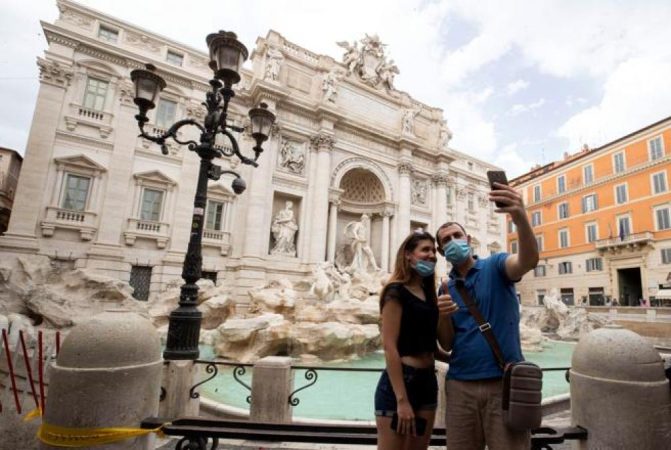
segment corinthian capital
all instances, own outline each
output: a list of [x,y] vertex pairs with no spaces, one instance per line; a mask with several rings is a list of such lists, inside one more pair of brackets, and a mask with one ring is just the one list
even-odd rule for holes
[[414,169],[414,168],[411,162],[407,161],[402,161],[398,164],[397,168],[400,174],[403,175],[409,175],[413,173]]
[[327,151],[331,151],[335,143],[335,140],[333,136],[329,134],[321,132],[311,137],[310,140],[313,147],[319,151],[323,150]]
[[440,172],[433,174],[431,178],[432,182],[437,186],[446,186],[448,183],[449,177],[447,173],[445,172]]
[[39,76],[41,81],[61,87],[69,87],[73,75],[73,71],[72,67],[66,66],[54,61],[50,61],[42,58],[38,58],[37,62],[40,72]]

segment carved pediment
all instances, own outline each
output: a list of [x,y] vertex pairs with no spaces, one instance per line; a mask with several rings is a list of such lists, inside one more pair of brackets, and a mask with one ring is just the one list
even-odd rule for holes
[[215,199],[213,198],[219,199],[224,198],[227,200],[232,200],[235,198],[235,194],[229,189],[222,185],[218,183],[213,183],[208,186],[207,192],[208,198]]
[[105,172],[106,168],[83,154],[82,154],[72,156],[55,158],[54,160],[57,166],[62,167],[73,168],[86,171],[95,172]]
[[151,171],[134,174],[134,178],[136,179],[136,182],[141,184],[147,182],[156,184],[167,185],[173,186],[177,184],[174,180],[169,177],[160,171],[156,170],[155,171]]

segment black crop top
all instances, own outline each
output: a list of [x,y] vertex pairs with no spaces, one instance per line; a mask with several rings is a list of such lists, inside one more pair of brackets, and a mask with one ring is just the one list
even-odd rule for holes
[[436,349],[438,313],[435,297],[432,293],[425,293],[426,302],[419,298],[410,292],[406,287],[399,283],[395,283],[388,286],[384,299],[385,303],[390,300],[398,300],[402,307],[402,312],[399,336],[397,343],[397,348],[400,356],[410,356],[428,352],[433,353]]

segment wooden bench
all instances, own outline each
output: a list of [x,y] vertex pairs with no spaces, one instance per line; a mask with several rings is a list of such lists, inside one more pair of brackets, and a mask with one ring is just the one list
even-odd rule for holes
[[[143,421],[141,427],[147,429],[153,429],[165,424],[162,429],[164,434],[170,436],[180,436],[184,438],[178,445],[180,449],[182,441],[187,441],[196,446],[184,448],[199,448],[205,450],[208,437],[213,440],[211,450],[215,450],[219,439],[233,439],[274,442],[318,443],[331,444],[376,445],[377,441],[376,427],[369,425],[288,424],[282,424],[212,419],[194,417],[171,420],[160,418],[148,418]],[[532,449],[551,449],[551,444],[557,444],[569,440],[587,440],[587,431],[580,427],[560,428],[556,429],[543,427],[532,431]],[[445,445],[445,428],[433,430],[430,443],[436,446]]]

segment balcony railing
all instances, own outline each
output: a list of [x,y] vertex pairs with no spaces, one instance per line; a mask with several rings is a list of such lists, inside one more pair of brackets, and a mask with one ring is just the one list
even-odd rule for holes
[[169,240],[170,228],[170,224],[162,222],[129,218],[127,229],[124,234],[126,245],[134,245],[137,238],[148,239],[155,240],[158,248],[165,248]]
[[56,228],[69,229],[79,231],[81,239],[87,241],[92,239],[96,229],[96,220],[97,214],[89,211],[77,211],[50,206],[46,208],[46,215],[41,224],[42,235],[46,237],[52,237]]
[[642,247],[654,241],[654,237],[652,232],[646,231],[644,232],[631,234],[619,237],[598,240],[594,243],[597,250],[606,250],[610,249],[613,250],[617,248],[631,246],[635,247],[638,246]]
[[202,245],[205,247],[212,247],[219,248],[222,256],[227,256],[229,252],[231,247],[230,240],[230,232],[226,231],[222,231],[209,229],[204,229],[203,234]]
[[70,131],[75,132],[80,124],[86,125],[86,126],[98,128],[101,137],[106,138],[110,135],[112,128],[113,115],[108,112],[87,108],[82,105],[71,103],[69,107],[68,113],[65,118],[66,128]]

